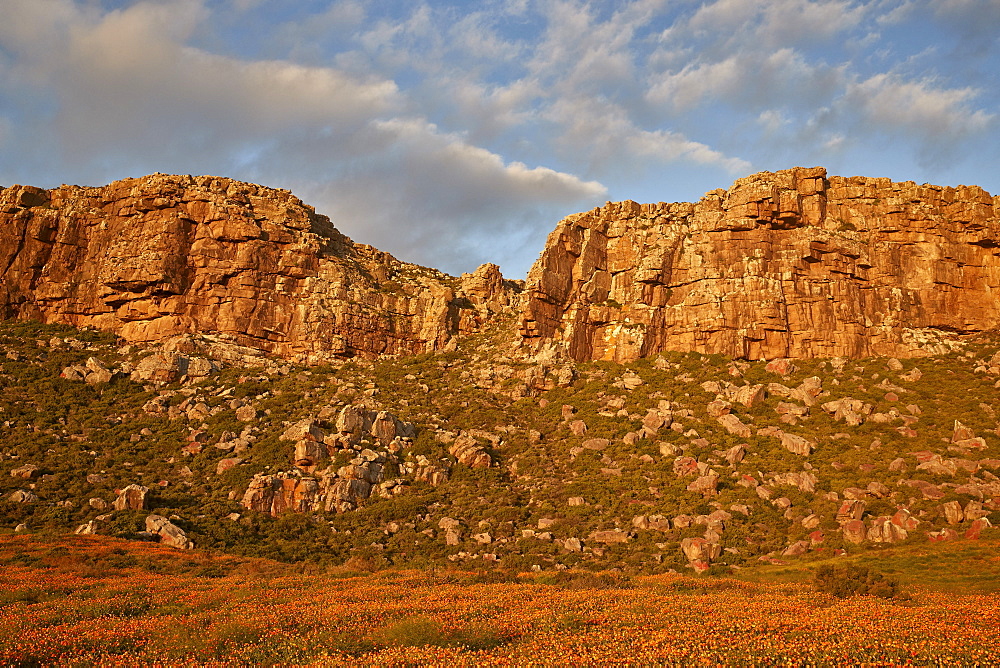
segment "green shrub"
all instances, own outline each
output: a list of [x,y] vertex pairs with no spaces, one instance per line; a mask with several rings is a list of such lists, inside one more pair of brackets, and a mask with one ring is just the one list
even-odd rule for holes
[[909,599],[909,596],[902,591],[898,580],[883,575],[864,566],[850,564],[845,566],[822,565],[815,572],[814,585],[817,590],[841,599],[856,596],[866,595],[889,599]]

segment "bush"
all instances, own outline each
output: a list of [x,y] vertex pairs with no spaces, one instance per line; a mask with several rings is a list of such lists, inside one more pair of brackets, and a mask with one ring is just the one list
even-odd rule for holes
[[845,566],[822,565],[815,572],[814,585],[817,590],[841,599],[861,595],[875,596],[880,598],[908,600],[910,597],[902,591],[898,580],[887,577],[882,574],[863,566],[849,564]]
[[412,617],[397,622],[388,626],[376,635],[376,640],[381,644],[391,646],[417,647],[426,646],[451,647],[462,647],[472,651],[492,649],[508,642],[512,639],[502,632],[476,624],[453,630],[448,630],[438,621],[425,617]]

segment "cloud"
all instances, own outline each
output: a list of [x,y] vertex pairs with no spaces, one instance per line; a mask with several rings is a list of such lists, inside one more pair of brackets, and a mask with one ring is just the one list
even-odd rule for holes
[[702,6],[690,19],[688,27],[693,31],[714,36],[719,40],[728,43],[739,42],[744,44],[751,43],[757,47],[767,49],[812,43],[829,39],[861,22],[865,13],[864,5],[838,0],[718,0]]
[[825,65],[808,63],[800,53],[788,48],[770,52],[740,52],[718,62],[690,64],[677,73],[669,73],[653,78],[647,97],[651,102],[669,106],[675,114],[687,112],[701,105],[720,101],[747,109],[758,110],[772,105],[777,101],[792,106],[811,106],[833,95],[842,84],[843,76],[840,70]]
[[994,122],[996,115],[969,106],[979,94],[974,88],[939,88],[931,81],[908,81],[890,74],[879,74],[848,86],[844,101],[847,107],[859,110],[866,123],[873,123],[889,132],[916,132],[931,142],[957,142],[984,131]]
[[[537,252],[554,222],[570,211],[602,202],[607,190],[601,184],[543,167],[531,167],[519,162],[506,162],[498,155],[468,143],[460,136],[442,132],[431,124],[414,118],[373,121],[365,132],[366,140],[387,148],[386,152],[373,154],[338,177],[315,183],[303,182],[297,190],[309,192],[314,202],[348,233],[409,260],[456,272],[471,270],[485,261],[500,262],[508,275],[520,276],[527,272],[526,254],[531,248]],[[340,225],[340,221],[354,221],[348,225]]]

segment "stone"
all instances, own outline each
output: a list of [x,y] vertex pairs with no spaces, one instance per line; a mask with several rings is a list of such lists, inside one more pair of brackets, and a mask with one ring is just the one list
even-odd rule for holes
[[817,444],[799,435],[783,432],[779,437],[782,446],[786,448],[789,452],[802,456],[808,456],[816,446]]
[[730,413],[732,406],[730,402],[722,400],[716,400],[709,403],[706,408],[706,411],[709,417],[718,418]]
[[[190,357],[174,352],[158,352],[144,358],[137,363],[130,375],[131,379],[136,382],[157,385],[165,385],[177,381],[186,376],[193,377],[188,373],[193,361]],[[204,366],[195,362],[195,370],[199,372],[201,376],[208,375]],[[206,360],[201,361],[209,364],[209,370],[218,370],[217,363]]]
[[674,459],[673,466],[673,471],[676,476],[681,477],[693,475],[697,474],[699,470],[697,460],[689,456],[681,456]]
[[717,489],[719,478],[715,475],[698,476],[699,477],[688,485],[686,489],[689,491],[702,494],[704,496],[713,496],[717,493]]
[[837,513],[836,520],[842,525],[852,521],[857,521],[861,519],[864,513],[867,504],[862,500],[847,500],[842,503]]
[[8,496],[11,501],[17,503],[33,503],[38,501],[39,497],[32,492],[22,489],[17,489]]
[[152,514],[146,517],[145,522],[146,531],[153,534],[159,538],[160,543],[177,549],[194,549],[194,544],[188,538],[185,532],[179,527],[163,516]]
[[564,549],[570,552],[582,552],[582,544],[579,539],[574,537],[570,537],[562,541],[563,550]]
[[40,470],[40,466],[33,464],[25,464],[11,470],[10,474],[12,477],[24,479],[30,479],[36,476]]
[[680,547],[683,553],[689,562],[701,561],[710,563],[721,555],[722,549],[718,543],[712,543],[705,539],[700,537],[689,537],[681,540]]
[[258,413],[257,409],[250,405],[244,405],[235,410],[235,415],[236,419],[242,422],[252,422],[256,420]]
[[752,408],[762,404],[767,395],[765,385],[746,385],[735,388],[730,395],[733,401],[739,403],[748,408]]
[[610,440],[602,438],[590,438],[592,439],[587,439],[581,442],[581,447],[589,450],[600,451],[606,449],[610,444]]
[[[617,202],[566,218],[558,224],[528,276],[519,326],[520,341],[529,351],[558,350],[575,360],[607,360],[625,362],[663,351],[693,351],[749,359],[892,356],[898,359],[945,352],[959,336],[990,330],[1000,319],[1000,305],[988,287],[1000,260],[993,253],[997,232],[991,222],[1000,218],[997,201],[981,188],[924,186],[878,178],[830,176],[820,167],[796,168],[775,172],[763,172],[739,179],[727,190],[713,190],[696,203],[648,204]],[[907,303],[907,309],[887,308],[885,304]],[[925,258],[948,258],[937,263]]]
[[783,376],[788,376],[796,372],[797,368],[791,359],[773,359],[765,365],[765,371]]
[[243,462],[243,459],[238,457],[233,457],[229,458],[224,458],[219,461],[216,466],[216,474],[220,475],[233,468]]
[[920,520],[913,516],[908,509],[904,508],[900,509],[892,516],[891,521],[897,526],[908,531],[913,531],[919,526]]
[[730,433],[740,438],[749,438],[752,434],[751,428],[743,423],[735,414],[726,414],[717,419],[720,424]]
[[575,420],[570,422],[568,426],[571,433],[576,436],[583,436],[587,430],[587,426],[585,422],[581,420]]
[[611,530],[600,530],[592,532],[587,539],[598,543],[607,544],[626,543],[631,539],[630,535],[626,532],[616,529]]
[[488,468],[493,465],[493,459],[483,446],[478,443],[476,439],[463,433],[458,436],[448,448],[448,452],[457,459],[459,463],[472,468]]
[[980,539],[983,530],[992,526],[988,518],[983,517],[973,521],[968,529],[965,533],[965,539],[976,540]]
[[976,436],[972,429],[966,426],[958,420],[954,420],[953,433],[951,439],[951,443],[959,443],[959,442],[975,438]]
[[810,541],[797,541],[791,544],[781,552],[783,557],[791,557],[800,556],[806,553],[810,549],[811,545]]
[[942,504],[942,510],[946,519],[949,524],[953,525],[961,523],[964,519],[964,512],[959,502],[957,501],[951,501],[946,503]]
[[902,541],[906,539],[908,535],[907,530],[892,520],[894,518],[882,516],[872,519],[871,524],[866,535],[867,540],[878,543],[894,543]]
[[733,446],[725,451],[724,456],[725,460],[730,464],[738,464],[743,461],[747,451],[746,446],[742,444]]
[[855,544],[861,544],[867,538],[867,532],[864,523],[860,520],[851,520],[842,526],[843,537],[845,541]]
[[281,472],[276,474],[258,474],[254,476],[242,498],[241,504],[244,508],[268,514],[276,517],[286,510],[297,512],[313,512],[321,509],[320,486],[315,479],[302,477]]
[[117,496],[112,505],[115,510],[143,510],[146,506],[149,488],[136,484],[130,484],[119,491]]

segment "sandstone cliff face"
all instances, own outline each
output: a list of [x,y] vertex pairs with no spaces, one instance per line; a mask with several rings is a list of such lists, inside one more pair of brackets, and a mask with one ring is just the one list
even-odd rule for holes
[[827,176],[823,168],[797,168],[775,173],[761,173],[736,181],[730,189],[709,192],[697,203],[653,204],[615,203],[564,219],[553,232],[528,278],[520,326],[521,341],[532,352],[562,352],[577,360],[599,359],[628,361],[663,350],[694,351],[754,359],[832,356],[915,356],[941,348],[950,338],[993,328],[1000,324],[1000,199],[976,187],[949,188],[874,178]]
[[49,191],[20,185],[0,190],[0,317],[33,319],[112,331],[133,342],[155,342],[181,335],[204,334],[209,340],[313,363],[339,357],[425,352],[449,347],[456,336],[470,333],[511,303],[515,287],[491,264],[459,279],[400,261],[369,246],[355,244],[289,192],[221,178],[155,175],[94,188],[64,186]]

